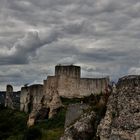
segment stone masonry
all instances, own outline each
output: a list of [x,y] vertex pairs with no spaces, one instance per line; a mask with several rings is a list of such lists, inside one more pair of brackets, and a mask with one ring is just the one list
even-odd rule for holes
[[56,89],[58,92],[59,96],[69,98],[79,97],[78,98],[90,95],[92,92],[92,94],[96,94],[105,93],[108,87],[109,82],[109,78],[108,77],[102,78],[81,78],[81,68],[78,66],[74,66],[72,65],[64,66],[59,65],[55,67],[55,76],[48,76],[47,80],[44,80],[44,91],[45,95],[47,95],[51,94],[53,89]]

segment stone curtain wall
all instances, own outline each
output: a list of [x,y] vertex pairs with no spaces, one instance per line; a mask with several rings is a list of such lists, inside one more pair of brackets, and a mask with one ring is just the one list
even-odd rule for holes
[[60,96],[70,98],[79,97],[79,98],[81,97],[90,95],[91,93],[94,94],[106,93],[107,87],[108,89],[109,79],[107,78],[94,79],[86,78],[76,78],[70,77],[63,75],[59,76],[55,76],[47,77],[49,78],[45,81],[44,82],[44,89],[47,95],[52,93],[52,90],[56,89],[58,92]]
[[82,78],[81,80],[80,78],[80,83],[79,88],[80,86],[79,90],[80,88],[80,95],[87,96],[85,95],[90,95],[91,93],[94,94],[106,93],[107,87],[108,89],[109,79],[105,78],[94,79],[90,78],[92,79],[88,78]]

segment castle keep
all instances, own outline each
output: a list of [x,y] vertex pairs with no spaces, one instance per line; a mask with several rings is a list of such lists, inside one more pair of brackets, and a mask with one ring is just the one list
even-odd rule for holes
[[68,98],[79,97],[77,98],[90,95],[92,92],[92,94],[96,94],[105,93],[109,83],[109,78],[81,78],[81,69],[79,66],[75,66],[71,65],[65,66],[57,65],[55,68],[55,75],[53,76],[48,76],[47,80],[44,80],[44,91],[45,95],[47,95],[51,94],[54,89],[57,90],[57,91],[59,95],[60,96]]

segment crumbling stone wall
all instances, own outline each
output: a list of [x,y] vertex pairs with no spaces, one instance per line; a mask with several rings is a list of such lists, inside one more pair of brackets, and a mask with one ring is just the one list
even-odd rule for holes
[[8,107],[13,109],[14,108],[13,105],[12,96],[13,98],[13,89],[12,85],[7,85],[6,90],[6,94],[5,103],[5,107]]
[[26,112],[30,113],[33,109],[37,109],[40,105],[43,94],[43,85],[37,84],[39,85],[32,85],[28,87],[23,87],[21,88],[20,103],[20,110]]
[[3,98],[5,101],[4,100],[5,106],[6,107],[13,109],[18,109],[19,111],[20,107],[20,91],[14,92],[13,89],[12,85],[7,85],[5,95],[4,94]]
[[81,103],[77,103],[75,104],[70,104],[67,108],[66,116],[65,121],[65,128],[69,126],[73,123],[78,119],[80,118],[80,116],[84,114],[84,112],[90,108],[90,106],[86,104]]
[[29,92],[29,87],[22,87],[21,89],[20,102],[20,111],[23,111],[27,113],[28,111],[28,105],[30,101],[29,102],[29,98],[30,100],[29,95],[30,97]]
[[33,100],[31,101],[32,107],[31,111],[33,108],[34,110],[38,110],[39,107],[40,109],[41,101],[41,100],[43,96],[43,85],[37,84],[39,85],[34,85],[30,86],[29,90],[30,94],[30,100]]
[[13,92],[12,103],[13,101],[13,107],[18,110],[20,110],[20,91],[16,91],[18,92]]

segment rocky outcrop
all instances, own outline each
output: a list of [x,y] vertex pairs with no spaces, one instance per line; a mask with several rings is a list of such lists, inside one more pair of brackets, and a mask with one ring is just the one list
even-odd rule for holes
[[94,124],[96,120],[96,113],[94,111],[90,111],[92,112],[85,113],[74,123],[65,129],[64,135],[59,139],[62,140],[88,140],[92,138],[95,132],[93,131],[95,130],[94,127],[93,123]]
[[39,96],[43,98],[40,98],[40,100],[38,100],[38,103],[34,105],[32,110],[30,114],[29,113],[29,118],[27,124],[29,127],[33,125],[34,125],[35,121],[39,120],[39,119],[41,120],[54,117],[57,113],[60,108],[63,107],[60,97],[57,91],[57,90],[54,89],[53,92],[49,93],[51,94],[45,95],[40,96],[42,95]]
[[79,119],[79,117],[83,114],[85,113],[83,112],[87,110],[91,107],[89,105],[81,103],[77,103],[75,104],[70,104],[67,108],[66,116],[65,121],[65,128],[69,126],[73,123],[75,122],[75,120]]
[[98,127],[98,131],[97,133],[100,138],[100,140],[140,140],[140,76],[127,76],[122,78],[118,81],[117,88],[117,89],[113,91],[109,98],[107,105],[107,109],[106,114],[104,118]]
[[106,103],[111,90],[107,93],[109,94],[95,95],[91,94],[90,96],[85,97],[81,99],[81,103],[70,104],[67,109],[65,121],[65,130],[64,134],[61,138],[61,140],[96,140],[98,139],[96,136],[97,127],[101,119],[102,118],[104,117],[106,110]]
[[58,94],[57,90],[55,91],[54,89],[53,95],[51,100],[47,105],[50,110],[49,113],[49,118],[51,118],[56,115],[59,108],[63,107],[59,94]]

